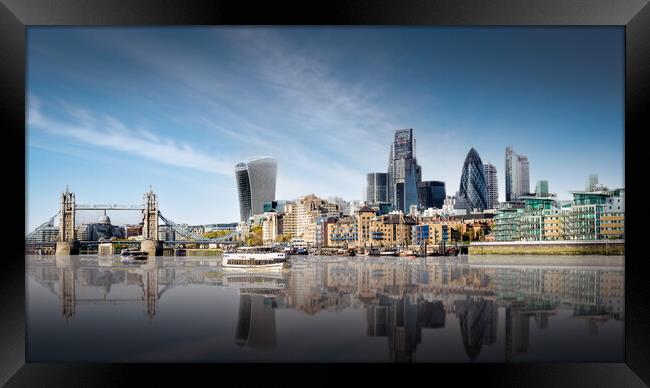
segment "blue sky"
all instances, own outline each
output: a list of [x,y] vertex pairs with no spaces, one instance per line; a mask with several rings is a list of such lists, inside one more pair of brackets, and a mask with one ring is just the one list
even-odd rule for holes
[[[474,146],[484,161],[497,166],[500,201],[505,199],[504,155],[507,144],[530,159],[531,191],[539,178],[549,180],[549,189],[563,199],[570,198],[569,190],[583,190],[588,173],[598,173],[600,182],[611,187],[624,187],[624,29],[617,27],[523,28],[358,27],[334,28],[188,27],[138,28],[29,27],[28,31],[27,120],[27,230],[31,230],[58,211],[59,194],[68,184],[80,203],[138,204],[151,184],[159,195],[162,213],[174,221],[195,224],[236,221],[239,214],[233,164],[259,154],[278,159],[277,199],[290,199],[311,193],[324,197],[338,195],[348,200],[362,199],[366,173],[386,171],[390,143],[395,129],[414,128],[416,152],[424,180],[445,180],[448,195],[458,190],[462,164],[469,149]],[[115,223],[138,221],[138,214],[109,213]]]

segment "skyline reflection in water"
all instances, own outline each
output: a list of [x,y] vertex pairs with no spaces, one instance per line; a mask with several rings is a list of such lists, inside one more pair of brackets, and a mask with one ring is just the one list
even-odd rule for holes
[[48,257],[28,256],[26,270],[27,294],[27,360],[32,361],[143,362],[303,362],[430,362],[623,361],[624,347],[624,266],[500,265],[477,265],[436,258],[407,259],[310,257],[296,259],[291,270],[274,273],[239,273],[223,271],[214,260],[165,257],[152,258],[142,265],[122,265],[117,257],[101,258],[93,256]]

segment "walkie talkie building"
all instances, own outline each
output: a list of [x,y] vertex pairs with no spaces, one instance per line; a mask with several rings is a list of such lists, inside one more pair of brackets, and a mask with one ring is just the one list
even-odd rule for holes
[[235,167],[235,173],[238,191],[240,208],[240,220],[244,221],[256,214],[262,214],[264,211],[264,202],[275,200],[275,196],[277,169],[277,163],[275,159],[268,157],[262,157],[260,158],[255,158],[240,162]]

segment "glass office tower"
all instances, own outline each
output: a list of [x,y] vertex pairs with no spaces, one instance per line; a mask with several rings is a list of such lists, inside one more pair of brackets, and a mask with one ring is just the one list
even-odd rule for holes
[[393,204],[394,209],[407,213],[411,205],[418,205],[418,185],[421,180],[421,169],[416,160],[415,155],[415,142],[412,129],[402,129],[396,130],[393,144],[391,146],[388,170],[388,188],[389,202]]
[[486,163],[484,166],[487,187],[488,193],[488,209],[495,209],[498,204],[498,193],[497,172],[496,167],[490,163]]
[[527,156],[518,154],[514,152],[511,146],[506,147],[505,164],[505,181],[506,185],[505,189],[506,197],[506,201],[513,201],[517,200],[519,196],[528,194],[530,192],[529,173],[529,162]]
[[505,193],[506,201],[512,201],[512,169],[513,155],[513,151],[512,147],[508,146],[505,153]]
[[419,209],[424,210],[430,208],[436,208],[441,209],[443,205],[446,196],[445,183],[440,181],[424,181],[419,183],[418,187]]
[[459,194],[462,197],[468,202],[470,209],[476,209],[483,210],[488,208],[488,194],[486,181],[484,167],[479,155],[475,149],[471,148],[465,160],[462,171]]
[[368,203],[388,202],[388,173],[367,173],[367,197],[366,199]]
[[256,214],[262,214],[264,211],[264,203],[270,201],[275,201],[275,195],[277,171],[277,163],[275,159],[268,157],[260,157],[251,159],[238,163],[235,167],[235,173],[239,197],[240,209],[240,220],[244,221]]

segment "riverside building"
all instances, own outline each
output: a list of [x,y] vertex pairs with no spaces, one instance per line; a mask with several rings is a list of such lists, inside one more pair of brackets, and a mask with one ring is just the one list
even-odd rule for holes
[[329,202],[318,197],[313,194],[310,194],[296,200],[295,203],[287,203],[285,210],[283,230],[283,235],[292,238],[301,238],[309,245],[316,245],[316,236],[317,230],[316,221],[319,216],[324,216],[328,217],[341,215],[337,204]]
[[572,191],[573,200],[568,202],[558,201],[553,195],[541,196],[520,196],[520,202],[510,202],[504,203],[495,216],[495,241],[536,241],[624,239],[624,189],[607,190],[607,189],[596,191]]

